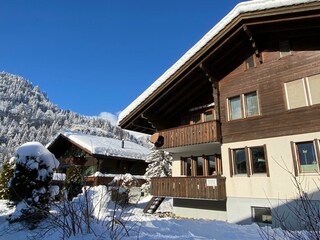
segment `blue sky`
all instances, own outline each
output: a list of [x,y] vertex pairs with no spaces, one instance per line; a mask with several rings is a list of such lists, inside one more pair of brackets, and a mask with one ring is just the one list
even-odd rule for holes
[[96,116],[103,112],[109,112],[115,115],[126,107],[171,66],[240,1],[234,0],[131,0],[0,0],[1,13],[0,19],[1,36],[0,41],[0,70],[22,76],[47,93],[50,100],[61,108],[71,110],[84,115]]

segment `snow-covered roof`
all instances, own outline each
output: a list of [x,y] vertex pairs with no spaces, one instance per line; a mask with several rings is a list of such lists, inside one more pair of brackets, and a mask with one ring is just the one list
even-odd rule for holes
[[141,160],[145,160],[150,151],[151,150],[138,144],[134,143],[130,141],[124,141],[124,148],[122,148],[122,141],[117,139],[112,138],[102,137],[75,132],[69,131],[65,131],[60,134],[69,139],[76,144],[82,147],[87,150],[92,154],[124,158]]
[[239,15],[243,13],[253,12],[258,11],[300,4],[320,1],[318,0],[254,0],[240,3],[231,11],[219,22],[199,41],[188,51],[171,67],[162,75],[148,88],[135,100],[126,108],[119,114],[118,124],[135,109],[144,101],[163,84],[179,69],[193,56],[201,49],[222,30],[230,23]]

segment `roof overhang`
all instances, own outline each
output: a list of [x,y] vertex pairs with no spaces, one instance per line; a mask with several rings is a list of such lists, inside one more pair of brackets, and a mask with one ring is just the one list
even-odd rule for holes
[[237,49],[242,49],[245,43],[248,46],[252,45],[246,29],[250,29],[250,34],[256,34],[256,31],[261,34],[265,31],[271,31],[273,26],[277,26],[276,30],[280,31],[283,29],[287,30],[290,28],[319,28],[320,26],[306,26],[306,24],[298,24],[313,19],[320,19],[320,2],[311,0],[286,0],[282,1],[252,1],[239,4],[211,30],[192,48],[157,80],[142,94],[120,114],[118,124],[123,128],[149,133],[155,132],[156,129],[148,117],[148,110],[161,101],[165,103],[166,94],[170,91],[174,91],[178,92],[179,89],[174,87],[191,80],[187,76],[197,71],[201,72],[200,65],[214,62],[218,59],[226,58],[229,53],[230,57]]

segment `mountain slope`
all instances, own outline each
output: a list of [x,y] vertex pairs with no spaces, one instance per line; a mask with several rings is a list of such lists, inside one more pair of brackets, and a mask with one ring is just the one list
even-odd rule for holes
[[35,87],[22,77],[7,73],[2,72],[0,75],[0,162],[11,157],[18,146],[29,141],[37,141],[46,144],[61,130],[66,129],[101,136],[105,136],[120,139],[124,139],[138,143],[143,145],[143,140],[139,140],[129,133],[113,125],[108,121],[104,119],[83,116],[68,110],[62,110],[49,101],[45,93],[42,92],[38,86]]

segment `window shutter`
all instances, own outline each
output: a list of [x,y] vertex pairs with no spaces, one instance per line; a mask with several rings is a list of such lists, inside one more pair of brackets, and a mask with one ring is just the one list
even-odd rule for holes
[[270,177],[269,166],[268,160],[268,156],[267,151],[266,144],[263,145],[264,149],[265,159],[266,169],[267,177]]
[[294,171],[294,175],[297,176],[298,176],[297,162],[296,151],[295,143],[292,141],[291,142],[291,146],[293,161]]
[[229,147],[228,149],[229,159],[229,165],[230,173],[230,177],[234,176],[233,175],[233,166],[232,161],[233,163],[232,152],[232,151]]
[[312,104],[319,104],[320,102],[320,74],[317,75],[311,76],[310,75],[307,79],[309,89],[310,93],[311,96],[310,96]]

